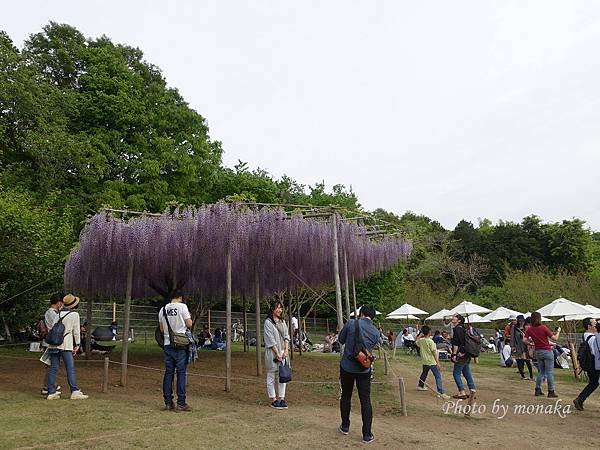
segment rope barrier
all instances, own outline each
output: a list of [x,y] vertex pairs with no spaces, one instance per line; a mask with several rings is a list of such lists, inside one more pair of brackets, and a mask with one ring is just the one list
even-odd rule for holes
[[[339,380],[331,381],[314,381],[292,380],[296,384],[313,384],[328,385],[337,384]],[[188,371],[186,376],[194,376],[206,378],[221,379],[226,379],[226,377],[222,376],[203,374]],[[131,367],[160,372],[164,372],[164,368],[159,368],[139,365],[127,363],[127,367]],[[255,378],[239,377],[232,377],[231,380],[240,381],[247,381],[256,383],[259,381]],[[123,362],[114,361],[110,360],[109,363],[116,365],[123,365]],[[372,384],[385,384],[385,382],[372,382]],[[262,385],[262,382],[259,383]]]

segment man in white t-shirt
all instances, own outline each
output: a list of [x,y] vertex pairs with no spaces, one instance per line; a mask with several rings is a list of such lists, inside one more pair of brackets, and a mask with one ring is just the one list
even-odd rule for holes
[[[50,298],[50,306],[45,313],[44,318],[44,322],[47,330],[50,330],[58,320],[60,311],[63,307],[63,301],[64,293],[56,292]],[[50,366],[50,359],[48,355],[44,381],[44,385],[41,390],[41,394],[45,396],[48,395],[48,378]],[[47,351],[48,345],[43,338],[41,346]],[[61,391],[61,387],[57,385],[56,392],[60,395]]]
[[298,320],[295,314],[292,317],[291,321],[292,327],[292,334],[297,328],[298,330]]
[[[188,357],[188,348],[175,348],[171,346],[169,334],[169,325],[173,333],[183,333],[192,328],[192,323],[191,316],[187,307],[183,302],[182,292],[174,291],[171,295],[171,301],[160,309],[158,316],[160,329],[164,337],[165,371],[163,382],[163,393],[165,404],[165,410],[174,410],[187,412],[191,412],[192,408],[186,403],[186,376]],[[177,374],[177,405],[173,400],[173,382],[176,370]]]

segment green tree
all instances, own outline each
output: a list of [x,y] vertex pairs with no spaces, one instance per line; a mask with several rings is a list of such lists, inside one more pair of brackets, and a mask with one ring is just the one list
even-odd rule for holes
[[72,236],[71,219],[68,214],[59,212],[45,205],[40,205],[27,194],[0,190],[0,312],[5,330],[18,328],[33,323],[43,310],[43,305],[48,302],[49,293],[60,289],[62,285],[64,261],[72,245]]

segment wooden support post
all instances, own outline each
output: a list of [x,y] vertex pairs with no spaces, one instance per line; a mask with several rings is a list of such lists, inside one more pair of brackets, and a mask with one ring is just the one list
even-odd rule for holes
[[298,322],[298,333],[299,351],[299,355],[302,356],[302,330],[303,332],[302,323],[302,317],[300,313],[299,295],[297,295],[296,298],[296,310]]
[[353,300],[353,306],[355,312],[357,309],[356,290],[355,284],[354,275],[352,275],[352,282]]
[[108,391],[109,370],[109,357],[106,356],[104,359],[103,375],[102,380],[102,393],[107,393]]
[[466,418],[470,418],[473,406],[475,395],[473,392],[470,392],[467,405],[468,407],[469,408],[465,411],[464,416]]
[[[288,329],[291,337],[289,356],[292,361],[294,357],[294,331],[292,321],[292,299],[291,290],[289,291],[288,314]],[[285,305],[285,301],[284,299],[284,303]],[[284,305],[284,309],[285,311],[285,307]],[[285,297],[285,292],[284,295]]]
[[86,344],[83,350],[86,354],[86,359],[90,360],[91,354],[91,346],[92,324],[92,308],[93,304],[91,297],[87,299],[86,310],[86,323],[87,321],[85,337],[86,339]]
[[225,388],[226,392],[231,392],[231,367],[232,337],[231,333],[232,329],[231,319],[232,315],[231,313],[232,301],[232,272],[231,247],[229,246],[227,250],[227,263],[226,286],[226,381]]
[[402,413],[402,415],[406,417],[407,416],[407,412],[405,394],[405,387],[404,378],[400,377],[399,380],[399,385],[400,401]]
[[388,375],[388,362],[387,353],[384,352],[383,354],[384,358],[384,374],[387,375]]
[[350,320],[351,317],[350,302],[349,281],[348,266],[346,250],[344,247],[343,258],[344,256],[344,268],[343,266],[344,274],[344,285],[345,303],[347,320]]
[[243,329],[244,331],[242,337],[243,341],[243,345],[244,353],[248,351],[246,335],[247,331],[247,304],[246,295],[244,295],[243,298]]
[[113,302],[113,306],[112,321],[115,322],[116,322],[116,302]]
[[128,270],[126,292],[124,308],[124,321],[123,330],[122,353],[121,379],[120,384],[125,387],[127,383],[127,372],[128,354],[129,338],[130,316],[130,312],[132,289],[134,264],[133,255],[130,255],[128,261]]
[[326,327],[328,335],[330,333],[329,320],[330,319],[326,318]]
[[144,334],[144,344],[146,348],[147,346],[147,332],[145,329]]
[[333,245],[332,247],[333,269],[334,280],[336,296],[337,329],[338,334],[343,327],[343,311],[341,294],[341,290],[339,270],[339,258],[337,224],[337,213],[334,212],[331,217],[331,228]]
[[262,376],[262,354],[261,350],[262,346],[261,325],[260,308],[260,300],[259,277],[258,270],[255,270],[255,306],[256,338],[256,362],[257,376]]
[[212,334],[211,321],[211,312],[209,308],[208,313],[208,324],[209,332],[211,332]]

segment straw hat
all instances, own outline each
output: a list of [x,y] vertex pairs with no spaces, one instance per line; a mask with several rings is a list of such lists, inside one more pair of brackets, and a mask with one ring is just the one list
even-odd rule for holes
[[63,299],[64,306],[69,309],[73,309],[78,306],[80,299],[80,298],[75,296],[72,294],[67,294]]

